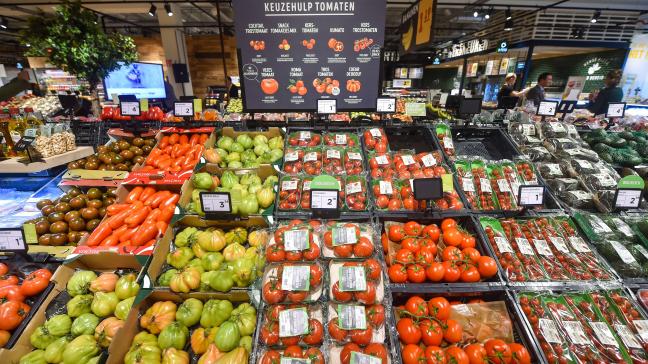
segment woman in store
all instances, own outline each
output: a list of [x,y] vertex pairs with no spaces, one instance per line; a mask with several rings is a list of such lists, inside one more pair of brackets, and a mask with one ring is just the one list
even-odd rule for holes
[[605,88],[595,91],[589,95],[589,103],[586,108],[595,115],[604,114],[606,113],[608,107],[608,103],[621,102],[623,98],[623,91],[618,85],[620,82],[622,75],[622,70],[611,70],[606,76],[604,80]]
[[519,97],[523,95],[525,90],[519,92],[514,90],[514,86],[516,81],[516,74],[512,73],[508,73],[505,78],[504,83],[500,89],[497,98],[498,104],[498,108],[501,108],[502,100],[503,97]]

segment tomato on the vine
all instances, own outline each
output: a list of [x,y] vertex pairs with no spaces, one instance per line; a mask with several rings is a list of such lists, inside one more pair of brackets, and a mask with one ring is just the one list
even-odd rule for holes
[[317,345],[321,343],[323,338],[323,325],[318,320],[314,319],[308,319],[308,334],[302,338],[303,342],[308,345]]
[[423,361],[424,351],[420,346],[412,344],[407,344],[402,350],[402,359],[404,364],[419,364],[422,359]]
[[445,231],[456,227],[457,225],[457,221],[451,218],[447,218],[443,220],[441,226],[442,231],[445,233]]
[[511,364],[531,364],[531,357],[525,346],[517,343],[508,344],[511,351],[512,357]]
[[434,243],[438,242],[440,235],[441,231],[437,225],[435,224],[430,224],[423,228],[421,235],[429,237]]
[[431,316],[443,321],[447,320],[449,318],[451,309],[449,301],[443,297],[436,297],[428,300],[428,311]]
[[421,265],[417,264],[412,264],[407,267],[407,272],[408,280],[413,283],[421,283],[425,282],[426,278],[425,270]]
[[443,331],[441,325],[437,321],[433,320],[426,319],[420,322],[421,335],[423,343],[427,346],[438,346],[442,344],[443,338]]
[[418,316],[428,316],[428,309],[426,301],[422,298],[418,296],[412,296],[405,302],[405,309],[413,315]]
[[444,338],[447,342],[452,343],[458,343],[462,338],[463,334],[463,330],[461,325],[457,321],[450,319],[448,319],[445,324],[446,326],[444,332]]
[[376,327],[380,326],[384,323],[385,317],[385,312],[383,304],[374,304],[366,309],[366,314],[369,322]]
[[427,364],[446,364],[445,354],[442,348],[438,346],[427,346],[425,350],[424,356]]
[[512,353],[511,349],[507,343],[502,340],[498,339],[489,339],[484,343],[484,347],[487,353],[488,357],[491,363],[500,364],[510,364],[512,357]]
[[391,282],[396,283],[404,283],[406,282],[408,277],[406,267],[401,264],[393,264],[389,267],[388,272],[388,274]]
[[476,344],[471,344],[467,346],[463,349],[466,354],[469,358],[470,364],[489,364],[489,361],[486,350],[482,344],[474,343]]
[[427,279],[433,282],[438,282],[444,279],[445,269],[442,263],[438,262],[432,262],[426,269],[426,275]]
[[403,343],[408,344],[419,344],[421,337],[421,333],[420,329],[416,323],[410,318],[401,318],[398,322],[396,327],[400,338]]

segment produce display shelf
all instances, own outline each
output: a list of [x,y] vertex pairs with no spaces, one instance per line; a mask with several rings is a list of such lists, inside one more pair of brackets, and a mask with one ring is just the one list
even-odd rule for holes
[[18,161],[21,158],[13,158],[1,161],[0,162],[0,174],[26,174],[39,172],[66,164],[73,161],[92,155],[94,151],[93,147],[89,146],[80,146],[74,150],[61,154],[46,158],[44,158],[44,162],[35,162],[27,164],[26,165]]

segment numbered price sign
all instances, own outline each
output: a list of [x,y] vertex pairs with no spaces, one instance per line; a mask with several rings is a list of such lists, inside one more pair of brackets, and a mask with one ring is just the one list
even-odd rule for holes
[[394,98],[377,98],[376,111],[379,113],[395,113],[396,109],[396,99]]
[[324,115],[335,114],[337,111],[337,100],[335,99],[318,99],[317,102],[317,113],[320,114]]
[[231,205],[231,201],[230,194],[226,192],[201,192],[200,194],[201,204],[204,212],[207,213],[224,214],[228,214],[232,212]]
[[175,102],[174,105],[174,115],[177,117],[193,117],[194,115],[194,103],[192,102]]
[[439,199],[443,197],[443,182],[441,178],[421,178],[412,180],[412,184],[414,196],[415,200],[434,200]]
[[615,196],[615,207],[618,209],[634,209],[639,208],[640,203],[642,199],[643,190],[635,189],[618,189]]
[[8,228],[0,228],[0,251],[5,252],[27,252],[27,246],[23,230],[22,229]]
[[120,102],[120,106],[121,114],[124,116],[139,116],[141,115],[141,111],[140,102],[138,101],[122,101]]
[[538,107],[537,111],[537,115],[542,116],[551,116],[551,117],[555,116],[557,112],[558,102],[550,101],[541,101]]
[[608,107],[605,116],[607,118],[620,118],[624,117],[626,104],[627,103],[623,102],[621,103],[608,103]]
[[311,209],[314,216],[321,217],[327,217],[331,218],[335,217],[339,217],[340,212],[338,206],[339,191],[335,190],[311,189]]
[[519,186],[518,196],[519,206],[540,206],[544,205],[544,193],[545,189],[543,186],[531,185]]

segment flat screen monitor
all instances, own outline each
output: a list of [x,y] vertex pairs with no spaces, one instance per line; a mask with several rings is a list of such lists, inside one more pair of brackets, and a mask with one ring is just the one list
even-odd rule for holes
[[124,94],[135,95],[137,99],[161,99],[166,98],[166,93],[164,83],[164,79],[163,68],[161,64],[135,62],[127,65],[122,64],[120,68],[110,73],[104,80],[104,90],[108,100],[112,100],[112,95],[116,94],[119,95]]
[[459,114],[466,115],[472,115],[481,113],[482,104],[482,100],[481,96],[476,98],[465,98],[461,99],[459,109]]

